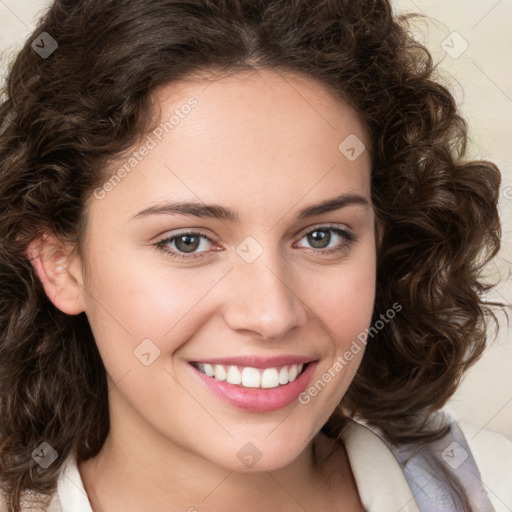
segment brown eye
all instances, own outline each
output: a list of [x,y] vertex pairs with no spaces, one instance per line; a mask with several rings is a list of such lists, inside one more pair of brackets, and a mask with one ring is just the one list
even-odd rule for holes
[[199,246],[200,242],[200,238],[194,235],[188,234],[184,234],[182,235],[178,235],[175,239],[175,245],[178,250],[182,252],[194,252]]
[[331,237],[329,230],[315,230],[307,235],[308,241],[313,247],[321,249],[326,248],[329,244]]
[[[357,241],[356,235],[344,229],[332,226],[319,226],[308,232],[303,235],[302,239],[305,239],[313,251],[321,255],[323,254],[328,255],[342,253],[348,250],[353,243]],[[308,247],[301,246],[307,249]]]
[[[214,243],[209,237],[204,234],[197,232],[183,232],[163,239],[155,244],[154,245],[160,250],[170,255],[175,258],[180,259],[198,258],[206,256],[210,252],[207,248],[208,244]],[[198,251],[199,247],[204,250]]]

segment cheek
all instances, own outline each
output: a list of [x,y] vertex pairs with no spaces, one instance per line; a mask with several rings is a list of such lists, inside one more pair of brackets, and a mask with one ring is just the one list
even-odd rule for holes
[[329,331],[331,335],[336,341],[336,348],[338,352],[343,350],[363,331],[368,327],[371,321],[374,307],[376,279],[376,262],[372,250],[363,254],[359,254],[351,261],[339,268],[337,272],[318,273],[315,279],[315,286],[309,295],[308,303],[317,315],[320,321]]
[[133,352],[143,340],[151,339],[161,352],[171,353],[192,336],[206,311],[208,300],[205,300],[210,290],[222,279],[225,269],[188,268],[170,267],[163,262],[140,264],[144,260],[135,253],[130,256],[118,254],[106,247],[98,249],[92,262],[90,276],[86,284],[87,292],[87,314],[100,350],[106,358],[124,358],[125,364],[133,359]]
[[324,349],[325,359],[319,366],[317,374],[308,387],[297,399],[316,418],[312,431],[319,429],[328,419],[334,409],[341,401],[356,374],[367,346],[361,339],[371,322],[374,307],[376,276],[376,262],[372,251],[362,252],[341,266],[337,272],[324,275],[318,275],[309,300],[321,329],[319,335],[325,337]]

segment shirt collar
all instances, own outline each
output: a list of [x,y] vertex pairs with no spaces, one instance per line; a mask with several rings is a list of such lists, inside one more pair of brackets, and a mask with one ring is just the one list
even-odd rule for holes
[[341,433],[341,438],[345,446],[353,475],[355,479],[362,504],[368,512],[398,511],[403,512],[419,512],[420,510],[400,465],[391,451],[380,437],[366,426],[349,418],[347,425]]
[[62,512],[93,512],[79,472],[77,465],[75,453],[71,453],[65,462],[59,476],[57,484],[57,491],[59,500],[62,508]]

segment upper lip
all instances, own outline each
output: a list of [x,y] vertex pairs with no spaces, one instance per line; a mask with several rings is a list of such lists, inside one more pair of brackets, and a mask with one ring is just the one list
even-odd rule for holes
[[297,364],[305,364],[316,360],[316,358],[303,355],[282,355],[278,356],[267,357],[255,356],[238,356],[230,357],[204,358],[197,360],[189,361],[192,363],[202,363],[217,364],[229,366],[236,366],[260,368],[265,368]]

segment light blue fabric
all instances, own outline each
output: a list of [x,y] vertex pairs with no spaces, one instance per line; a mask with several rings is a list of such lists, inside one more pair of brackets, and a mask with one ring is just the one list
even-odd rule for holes
[[[467,512],[471,510],[475,512],[496,512],[485,490],[480,473],[465,437],[460,428],[447,414],[440,412],[431,420],[435,423],[450,424],[450,430],[445,436],[438,440],[427,444],[420,448],[412,443],[398,446],[391,444],[379,431],[373,430],[388,446],[401,466],[405,477],[415,497],[421,512]],[[464,491],[469,502],[470,509],[465,505],[456,489],[457,484]],[[456,484],[452,484],[447,475],[450,475]]]

